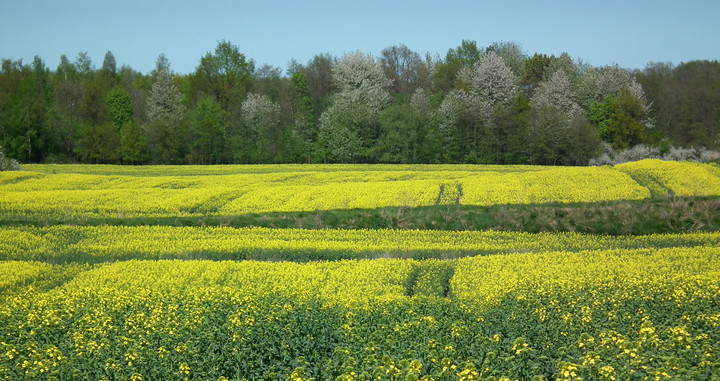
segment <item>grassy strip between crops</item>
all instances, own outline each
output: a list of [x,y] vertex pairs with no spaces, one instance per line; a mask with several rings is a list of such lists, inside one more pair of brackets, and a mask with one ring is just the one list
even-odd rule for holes
[[[26,262],[0,262],[5,291],[0,293],[0,379],[187,380],[538,380],[716,380],[720,370],[720,249],[713,247],[634,249],[482,256],[443,261],[388,259],[301,263],[181,261],[128,261],[84,267]],[[34,285],[54,283],[54,289],[37,289]]]
[[0,226],[32,225],[37,226],[70,225],[102,226],[210,226],[320,229],[417,229],[480,231],[485,230],[541,232],[576,232],[609,235],[644,235],[658,233],[676,233],[702,231],[720,231],[720,198],[693,198],[666,197],[650,200],[620,201],[592,203],[479,206],[457,205],[444,205],[424,207],[389,207],[377,209],[321,210],[309,212],[262,213],[221,216],[153,217],[79,219],[0,220]]

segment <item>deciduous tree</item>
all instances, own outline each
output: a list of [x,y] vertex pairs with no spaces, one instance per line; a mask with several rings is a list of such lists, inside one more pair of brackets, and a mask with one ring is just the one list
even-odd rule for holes
[[382,50],[380,61],[383,67],[386,77],[393,81],[390,90],[392,94],[405,97],[409,97],[420,87],[426,87],[429,83],[429,70],[426,64],[418,53],[410,49],[403,44],[388,47]]
[[528,58],[520,45],[516,42],[495,42],[486,48],[486,52],[493,52],[503,59],[503,61],[512,71],[517,78],[525,78],[526,68],[525,62]]
[[120,131],[120,145],[118,155],[123,164],[141,164],[147,160],[147,139],[139,123],[135,121],[131,121],[125,124],[124,124]]
[[564,70],[558,70],[548,79],[540,84],[532,97],[531,103],[533,108],[538,109],[548,107],[553,107],[561,111],[566,117],[569,120],[582,113],[582,109],[577,101],[577,97],[572,87],[570,80]]
[[252,82],[252,77],[255,70],[255,62],[251,59],[247,59],[237,46],[228,41],[220,41],[212,53],[208,52],[200,61],[193,76],[193,87],[198,99],[205,95],[211,95],[223,108],[227,112],[232,104],[238,104],[250,89]]
[[607,96],[603,102],[595,102],[591,108],[591,120],[597,125],[599,134],[602,139],[611,144],[616,149],[626,149],[642,142],[645,132],[645,126],[641,121],[646,118],[646,110],[636,95],[632,93],[628,87],[622,89],[617,97]]
[[115,86],[108,94],[106,97],[106,101],[111,120],[113,124],[119,130],[126,124],[133,120],[133,107],[132,100],[128,92],[122,86]]
[[463,90],[453,90],[445,97],[434,115],[434,125],[427,139],[436,141],[438,146],[432,161],[446,163],[480,162],[486,160],[488,152],[485,148],[492,144],[487,125],[487,117],[491,114],[492,106],[487,100],[480,97],[476,94]]
[[59,155],[63,156],[65,160],[72,162],[75,160],[75,138],[77,126],[81,122],[80,113],[80,101],[83,97],[84,89],[78,78],[77,68],[69,61],[66,55],[62,55],[56,71],[54,83],[55,95],[54,93],[53,112],[55,131]]
[[243,124],[245,129],[244,133],[241,137],[243,140],[241,147],[245,147],[248,155],[248,162],[260,162],[264,163],[281,162],[286,150],[287,138],[281,122],[281,111],[280,106],[265,95],[257,94],[250,94],[242,105]]
[[116,60],[112,52],[109,51],[105,54],[102,66],[100,70],[100,74],[103,78],[107,86],[112,86],[116,83],[117,69],[117,65]]
[[223,162],[226,151],[225,144],[226,136],[225,113],[218,102],[212,96],[206,96],[199,101],[191,112],[189,122],[192,139],[190,144],[189,161],[196,164],[217,164]]
[[179,163],[181,159],[181,148],[182,144],[180,126],[185,114],[185,107],[182,102],[183,96],[174,84],[171,76],[164,69],[158,75],[155,83],[147,100],[146,110],[148,121],[146,128],[148,139],[148,146],[151,159],[161,163]]
[[322,115],[320,119],[319,141],[326,160],[346,162],[359,160],[368,161],[372,156],[369,151],[379,136],[380,132],[378,118],[381,112],[388,104],[390,96],[387,89],[390,85],[390,80],[385,76],[381,65],[371,56],[356,52],[345,55],[333,68],[333,83],[339,91],[333,98],[333,103]]
[[462,40],[461,44],[456,48],[448,50],[444,60],[436,64],[433,76],[435,90],[442,93],[446,93],[455,87],[456,78],[461,69],[473,67],[480,59],[482,54],[475,41],[469,40]]
[[78,126],[78,136],[76,148],[78,157],[86,162],[98,164],[108,164],[117,163],[119,158],[120,137],[120,133],[114,125],[110,122],[106,122],[101,124],[91,124],[83,123]]
[[463,69],[460,74],[461,79],[468,84],[471,92],[472,92],[492,106],[499,105],[507,106],[513,101],[519,90],[518,83],[518,78],[500,56],[493,51],[488,51],[474,67]]
[[528,132],[527,148],[529,159],[533,164],[566,165],[572,165],[585,164],[599,149],[598,133],[589,123],[586,115],[578,102],[573,86],[564,69],[558,69],[545,81],[538,86],[531,99],[531,116]]
[[552,58],[544,54],[535,53],[533,56],[526,60],[525,65],[524,76],[522,79],[523,86],[527,94],[531,96],[538,86],[550,76],[547,73]]
[[690,61],[675,67],[668,64],[651,64],[638,77],[647,93],[649,99],[653,101],[651,112],[658,128],[670,139],[670,143],[685,146],[703,146],[713,148],[720,148],[720,90],[720,61]]

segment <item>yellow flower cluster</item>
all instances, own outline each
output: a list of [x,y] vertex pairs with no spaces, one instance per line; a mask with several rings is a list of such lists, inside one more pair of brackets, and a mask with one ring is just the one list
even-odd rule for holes
[[[155,380],[159,379],[434,380],[544,380],[707,379],[720,372],[720,233],[668,234],[622,237],[559,233],[482,232],[138,226],[65,226],[0,226],[0,380],[39,379]],[[643,160],[614,167],[586,168],[511,166],[321,165],[152,167],[27,165],[28,172],[0,172],[0,220],[38,222],[47,217],[68,219],[182,216],[463,203],[480,205],[637,199],[668,193],[680,195],[720,195],[718,166]]]
[[634,178],[642,185],[648,188],[652,194],[659,196],[669,195],[682,196],[715,196],[720,195],[720,167],[716,165],[690,162],[681,162],[663,161],[655,159],[647,159],[636,162],[624,163],[614,167],[618,170],[628,174]]
[[33,172],[0,172],[0,212],[5,218],[18,220],[159,217],[205,215],[230,215],[260,212],[281,212],[404,206],[410,207],[449,203],[472,205],[521,204],[556,202],[588,202],[644,199],[666,188],[678,195],[720,195],[720,169],[708,164],[678,163],[647,160],[613,167],[555,167],[459,165],[430,166],[412,165],[289,165],[267,166],[147,167],[131,168],[116,166],[64,165],[29,165],[25,168]]
[[[353,260],[302,263],[241,261],[126,261],[98,265],[80,272],[63,285],[42,293],[26,286],[43,272],[57,272],[67,265],[28,263],[24,274],[20,274],[18,262],[0,262],[0,270],[18,272],[13,281],[4,284],[15,291],[0,293],[0,377],[36,378],[41,374],[70,374],[86,364],[101,378],[129,378],[135,374],[151,380],[173,372],[181,376],[267,378],[273,372],[325,379],[334,374],[400,377],[410,375],[431,379],[447,377],[448,372],[465,379],[490,377],[516,379],[542,374],[557,379],[625,379],[641,368],[648,374],[679,375],[716,366],[720,355],[717,345],[720,328],[720,312],[712,308],[720,296],[720,247],[711,246],[690,248],[632,249],[523,253],[425,261],[401,259]],[[681,350],[688,362],[680,363],[670,355]],[[667,363],[658,364],[655,358],[668,358]],[[321,369],[311,366],[322,363],[331,368]],[[555,367],[555,374],[542,373]],[[266,364],[283,364],[279,369]]]
[[[0,261],[0,274],[3,274],[0,278],[0,291],[23,284],[37,277],[44,272],[52,270],[52,266],[48,264],[39,262],[13,261]],[[2,247],[0,243],[0,248]]]
[[[628,297],[651,300],[662,290],[666,298],[681,305],[698,297],[713,297],[720,289],[720,248],[715,245],[695,248],[635,249],[535,253],[530,255],[516,254],[512,255],[473,257],[458,259],[451,285],[455,296],[466,304],[485,309],[492,308],[509,298],[525,300],[531,296],[542,297],[559,292],[582,294],[587,289],[595,290],[611,289],[614,294],[608,296],[621,298]],[[569,318],[581,324],[583,315],[592,315],[592,310],[598,307],[597,303],[587,306],[588,298],[575,304],[576,310]],[[558,301],[551,301],[548,305],[543,303],[544,310],[538,309],[537,314],[558,305]],[[489,277],[478,277],[477,274],[494,274]],[[692,278],[692,283],[683,282]]]
[[662,234],[643,236],[610,237],[571,233],[539,233],[483,231],[379,230],[324,229],[320,230],[257,228],[139,226],[135,227],[113,226],[68,226],[22,227],[0,227],[0,260],[50,260],[54,262],[96,262],[129,259],[262,259],[300,261],[311,259],[325,259],[393,257],[433,257],[440,258],[484,254],[527,252],[572,251],[653,247],[688,247],[720,245],[720,233]]
[[320,299],[329,304],[354,304],[380,300],[388,300],[405,295],[405,282],[416,264],[408,260],[378,259],[325,262],[295,263],[288,262],[226,261],[126,261],[103,265],[82,273],[64,286],[68,290],[94,289],[117,290],[151,290],[162,293],[179,294],[205,288],[222,287],[240,291],[243,296],[262,297],[270,295],[280,295],[297,300]]
[[504,173],[486,174],[472,178],[463,179],[463,193],[462,203],[472,205],[523,204],[558,202],[593,202],[613,200],[634,200],[647,198],[649,194],[648,190],[636,183],[626,174],[609,167],[540,167],[542,170],[513,173]]
[[450,283],[453,294],[468,312],[479,313],[485,321],[526,336],[535,345],[540,344],[551,352],[557,348],[573,347],[577,354],[575,363],[560,363],[557,379],[592,379],[615,380],[628,378],[632,372],[617,374],[618,369],[636,369],[659,376],[672,373],[681,378],[692,378],[694,373],[671,361],[658,364],[656,358],[680,351],[696,361],[716,368],[720,357],[711,338],[720,336],[719,309],[710,306],[720,297],[720,247],[715,245],[695,248],[656,248],[571,252],[555,252],[477,257],[458,259]]

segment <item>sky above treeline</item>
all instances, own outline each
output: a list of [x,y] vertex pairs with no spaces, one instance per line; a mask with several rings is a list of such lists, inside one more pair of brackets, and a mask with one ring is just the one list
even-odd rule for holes
[[166,54],[175,73],[184,74],[192,73],[202,57],[222,40],[233,43],[259,66],[266,63],[284,70],[292,58],[304,64],[316,54],[327,53],[337,57],[356,50],[378,56],[384,47],[403,44],[419,53],[444,56],[450,48],[456,48],[463,39],[476,41],[480,49],[498,41],[515,41],[529,54],[538,53],[558,55],[563,52],[594,66],[616,64],[629,69],[642,69],[650,62],[668,62],[676,65],[693,60],[720,60],[720,0],[682,1],[675,0],[601,1],[567,0],[440,1],[378,0],[355,1],[335,0],[241,0],[209,1],[123,0],[110,2],[94,0],[4,0],[0,6],[0,58],[21,60],[29,64],[36,54],[53,70],[64,53],[72,62],[79,52],[87,52],[96,67],[101,67],[105,52],[112,51],[118,66],[127,65],[144,73],[151,71],[159,54]]

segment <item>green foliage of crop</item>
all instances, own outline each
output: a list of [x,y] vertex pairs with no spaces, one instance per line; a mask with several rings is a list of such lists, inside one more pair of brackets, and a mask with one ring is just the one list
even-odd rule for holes
[[[507,166],[251,166],[195,167],[31,166],[32,172],[2,172],[0,180],[0,252],[0,379],[21,380],[482,380],[715,380],[720,372],[720,237],[717,231],[717,168],[709,165],[644,161],[620,166],[589,169]],[[618,187],[608,194],[607,184]]]
[[[719,253],[716,247],[606,250],[576,253],[558,252],[485,256],[443,261],[422,261],[393,259],[292,264],[282,262],[128,261],[87,267],[62,285],[50,290],[37,290],[27,281],[0,295],[0,377],[15,379],[89,378],[96,379],[323,379],[532,379],[586,379],[597,380],[647,378],[709,379],[720,370],[720,311],[716,307],[720,298]],[[68,265],[50,265],[44,273],[65,272]]]

